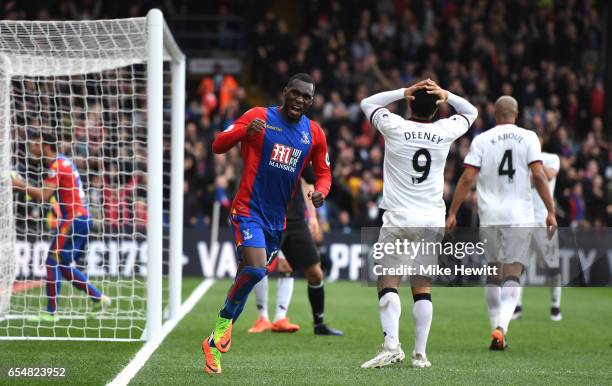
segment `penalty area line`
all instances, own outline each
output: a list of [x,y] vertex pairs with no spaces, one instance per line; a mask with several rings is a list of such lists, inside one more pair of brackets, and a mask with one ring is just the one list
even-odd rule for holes
[[157,340],[145,343],[143,347],[139,350],[127,366],[116,376],[114,380],[107,384],[107,386],[125,386],[132,380],[164,340],[183,318],[187,314],[192,310],[195,305],[204,295],[207,291],[215,282],[213,279],[205,279],[190,295],[182,305],[178,317],[175,319],[167,322],[163,325],[161,337]]

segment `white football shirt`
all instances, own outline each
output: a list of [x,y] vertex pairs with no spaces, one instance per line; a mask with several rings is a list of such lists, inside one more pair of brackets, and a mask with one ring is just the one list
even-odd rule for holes
[[542,162],[539,139],[535,133],[512,124],[505,124],[496,126],[485,132],[475,137],[471,144],[469,152],[464,161],[464,165],[479,168],[477,185],[478,209],[481,225],[526,225],[534,223],[534,210],[531,189],[529,165],[534,162]]
[[443,199],[444,177],[444,168],[451,143],[464,134],[471,124],[465,116],[459,114],[430,123],[419,122],[405,119],[398,115],[391,113],[387,108],[380,108],[372,115],[372,123],[383,135],[385,139],[383,197],[379,207],[386,210],[395,211],[408,211],[415,214],[432,216],[445,215],[446,209]]
[[[539,195],[535,186],[532,186],[532,198],[534,205],[534,212],[535,220],[539,223],[545,223],[548,212],[545,205],[543,201]],[[560,168],[560,160],[559,156],[555,154],[542,152],[541,154],[542,158],[543,166],[548,169],[552,169],[558,172]],[[551,196],[554,196],[555,185],[556,183],[556,176],[548,181],[548,186]]]

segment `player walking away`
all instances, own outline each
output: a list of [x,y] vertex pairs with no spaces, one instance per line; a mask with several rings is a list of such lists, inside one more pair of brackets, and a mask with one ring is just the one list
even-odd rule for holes
[[23,191],[37,201],[46,203],[54,194],[58,200],[61,213],[56,234],[51,242],[50,251],[45,262],[47,271],[46,290],[48,302],[46,311],[35,317],[30,318],[31,321],[55,321],[59,319],[56,314],[57,308],[57,298],[61,290],[62,278],[69,280],[74,287],[86,292],[92,301],[104,307],[108,307],[112,302],[111,298],[102,294],[93,284],[89,283],[86,275],[77,268],[70,266],[72,262],[78,263],[80,258],[84,253],[90,231],[93,225],[78,171],[72,162],[65,155],[58,153],[56,148],[57,140],[54,135],[47,133],[34,133],[29,142],[29,152],[35,157],[42,158],[44,165],[49,168],[42,188],[28,186],[20,176],[15,175],[13,179],[13,189]]
[[501,268],[501,275],[488,277],[485,292],[492,332],[491,350],[503,350],[507,345],[506,338],[509,324],[518,301],[521,274],[528,259],[532,234],[528,228],[534,224],[534,212],[530,184],[530,170],[534,185],[546,208],[545,224],[553,230],[557,224],[555,219],[553,199],[548,188],[548,179],[543,167],[539,141],[536,134],[515,125],[518,114],[518,105],[515,99],[510,96],[502,96],[495,103],[496,126],[474,138],[469,152],[464,161],[465,169],[458,182],[451,205],[446,223],[448,230],[456,226],[456,212],[477,179],[478,208],[480,223],[480,237],[487,240],[485,250],[489,263],[498,263]]
[[[371,122],[384,136],[385,142],[383,198],[379,207],[386,210],[383,216],[383,226],[380,232],[379,241],[399,239],[421,240],[421,235],[413,235],[411,229],[418,233],[423,230],[434,233],[436,239],[441,238],[444,230],[445,206],[443,199],[444,180],[443,175],[445,163],[451,144],[465,133],[477,117],[477,109],[464,99],[442,89],[429,78],[406,88],[380,93],[361,100],[362,109]],[[378,354],[372,359],[362,364],[361,368],[378,368],[403,360],[405,356],[399,341],[399,323],[401,308],[398,292],[401,276],[379,275],[378,280],[378,292],[381,323],[384,336],[384,344]],[[411,276],[411,284],[414,303],[412,310],[415,326],[415,343],[412,355],[412,367],[422,368],[431,366],[426,355],[426,345],[431,324],[433,309],[431,297],[431,277]],[[408,121],[392,113],[383,106],[402,99],[409,99],[412,115]],[[453,106],[457,113],[449,118],[433,121],[438,105],[445,102]],[[431,256],[416,256],[415,261],[424,265]]]
[[[533,243],[531,252],[540,267],[545,268],[548,283],[551,287],[551,304],[550,317],[552,321],[561,321],[562,317],[560,308],[561,298],[561,280],[559,260],[558,232],[549,239],[546,234],[546,219],[547,213],[545,205],[533,185],[531,189],[534,208],[534,213],[537,227],[534,232]],[[549,153],[541,152],[544,170],[548,181],[548,190],[553,197],[556,181],[556,177],[560,168],[560,160],[558,155]],[[518,303],[513,315],[512,320],[519,319],[522,315],[522,303],[523,287],[519,287],[519,294]]]
[[314,95],[314,81],[308,74],[298,74],[291,77],[283,91],[284,102],[282,106],[258,107],[249,110],[216,138],[212,144],[213,153],[224,153],[240,142],[243,161],[243,172],[238,190],[231,207],[231,215],[237,252],[240,261],[234,282],[229,291],[224,305],[217,317],[215,328],[209,337],[201,343],[205,358],[205,373],[221,373],[221,355],[230,349],[232,327],[242,311],[252,288],[267,274],[266,267],[277,252],[285,225],[285,219],[288,205],[298,186],[303,168],[312,162],[316,178],[315,190],[308,193],[314,207],[321,207],[332,183],[325,135],[320,126],[304,115],[312,103]]
[[[303,270],[305,276],[308,283],[308,298],[311,305],[315,335],[325,335],[342,336],[343,332],[332,328],[324,324],[324,283],[319,254],[313,237],[317,235],[319,231],[316,209],[307,198],[307,193],[313,190],[314,174],[311,167],[306,167],[302,173],[301,186],[301,194],[295,194],[288,210],[286,228],[281,245],[281,250],[278,255],[280,276],[278,280],[276,313],[274,323],[269,322],[267,303],[268,303],[268,280],[266,275],[254,288],[259,317],[248,331],[252,333],[259,333],[270,330],[274,332],[297,332],[301,326],[290,322],[286,316],[293,291],[294,279],[291,275],[294,268]],[[308,210],[308,218],[304,217]]]

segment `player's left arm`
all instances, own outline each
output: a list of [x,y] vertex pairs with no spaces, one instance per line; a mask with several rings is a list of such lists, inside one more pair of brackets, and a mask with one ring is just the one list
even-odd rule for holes
[[549,179],[545,169],[541,163],[536,161],[537,162],[533,162],[529,165],[533,178],[534,185],[538,193],[545,205],[549,213],[554,213],[554,205],[552,197],[548,188],[548,183]]
[[554,209],[554,202],[551,194],[548,188],[548,180],[544,168],[540,162],[532,162],[529,166],[531,171],[534,185],[547,210],[546,224],[549,232],[549,238],[552,237],[557,225]]
[[362,110],[372,125],[384,135],[398,125],[398,123],[403,121],[403,118],[389,112],[385,107],[390,104],[399,100],[405,99],[410,100],[414,99],[413,93],[419,89],[425,88],[427,80],[422,80],[407,88],[402,88],[395,90],[387,91],[378,93],[363,99],[360,103]]
[[316,209],[312,201],[313,200],[308,199],[308,193],[314,191],[314,185],[308,182],[307,182],[305,178],[301,178],[301,189],[306,207],[308,212],[308,226],[311,234],[315,239],[318,235],[319,231],[319,226]]
[[317,124],[313,136],[312,163],[316,179],[313,191],[309,192],[308,197],[312,202],[315,208],[321,207],[327,194],[329,193],[331,185],[331,175],[329,155],[325,135],[320,127]]
[[528,147],[527,160],[532,176],[534,185],[547,210],[546,224],[549,228],[549,235],[551,238],[557,226],[557,224],[554,212],[554,202],[548,187],[548,179],[542,161],[540,142],[536,134],[532,132],[527,142]]

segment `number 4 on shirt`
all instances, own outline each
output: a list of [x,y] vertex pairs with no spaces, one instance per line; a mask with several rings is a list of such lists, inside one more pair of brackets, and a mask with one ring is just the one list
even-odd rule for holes
[[501,161],[498,168],[498,172],[499,176],[507,175],[511,183],[516,170],[513,167],[512,154],[512,150],[508,149],[504,153]]

